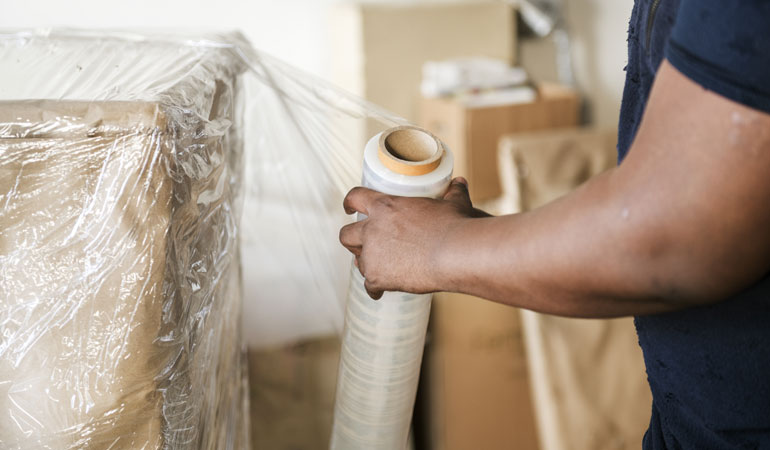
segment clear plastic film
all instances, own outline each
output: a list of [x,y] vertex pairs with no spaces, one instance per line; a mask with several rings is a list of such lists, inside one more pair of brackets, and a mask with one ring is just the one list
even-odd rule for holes
[[240,330],[241,291],[238,244],[243,149],[242,96],[238,80],[246,67],[233,52],[207,46],[116,35],[22,32],[0,36],[0,206],[0,329],[0,445],[4,448],[230,448],[247,446],[247,424],[242,417],[244,398]]
[[[401,449],[406,448],[419,376],[431,304],[432,294],[419,295],[397,292],[387,292],[377,301],[370,298],[364,287],[364,279],[358,269],[353,266],[348,296],[337,384],[331,446],[333,450],[352,449]],[[453,158],[450,150],[430,133],[413,127],[399,127],[379,134],[370,139],[364,150],[363,186],[392,195],[419,197],[441,197],[449,186],[453,168]],[[391,148],[388,139],[401,136],[400,143],[407,151]]]
[[248,448],[248,405],[243,346],[271,346],[341,331],[350,257],[337,241],[338,229],[348,221],[340,204],[345,193],[361,179],[361,155],[368,133],[404,123],[400,119],[259,52],[238,35],[187,36],[62,30],[0,32],[0,381],[0,448]]

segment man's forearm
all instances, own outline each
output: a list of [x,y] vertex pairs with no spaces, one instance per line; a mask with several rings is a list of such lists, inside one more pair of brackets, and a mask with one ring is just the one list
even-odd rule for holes
[[657,263],[657,259],[635,249],[647,245],[638,241],[647,233],[637,231],[630,214],[643,214],[643,206],[623,205],[611,194],[615,169],[594,179],[573,193],[538,210],[520,214],[480,219],[470,219],[454,228],[444,239],[437,259],[442,283],[450,289],[537,311],[567,316],[604,317],[653,313],[673,309],[679,306],[675,300],[659,298],[646,266]]
[[348,212],[361,211],[370,218],[343,228],[339,239],[354,255],[374,297],[389,289],[416,292],[453,290],[543,312],[570,316],[597,317],[649,314],[721,301],[754,283],[770,271],[770,184],[766,175],[770,164],[770,116],[706,91],[663,62],[631,150],[622,165],[591,180],[572,193],[541,208],[518,215],[483,218],[472,208],[465,183],[453,182],[443,200],[397,198],[359,188],[350,192],[345,201]]
[[572,316],[595,317],[648,314],[715,302],[739,291],[765,275],[770,267],[770,193],[765,172],[770,165],[770,115],[755,111],[703,90],[664,63],[660,70],[644,118],[625,163],[589,181],[574,192],[539,209],[522,214],[486,219],[469,219],[455,226],[440,246],[437,273],[448,288],[539,311]]

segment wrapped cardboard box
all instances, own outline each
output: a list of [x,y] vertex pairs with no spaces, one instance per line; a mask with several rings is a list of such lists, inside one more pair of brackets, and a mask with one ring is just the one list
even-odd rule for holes
[[578,125],[580,104],[578,94],[566,87],[550,84],[541,84],[537,90],[537,97],[534,102],[518,103],[489,107],[469,107],[461,99],[445,98],[422,98],[420,120],[421,125],[431,130],[453,150],[455,157],[455,175],[466,177],[469,181],[471,198],[474,202],[490,200],[502,194],[497,166],[497,149],[500,138],[509,134],[535,131],[554,128],[572,127]]
[[[67,30],[30,30],[0,34],[0,239],[0,448],[244,448],[249,446],[249,408],[240,333],[265,352],[255,359],[255,416],[265,421],[254,426],[257,447],[326,445],[331,405],[321,400],[333,394],[337,349],[320,346],[318,386],[302,373],[316,353],[289,354],[288,362],[266,350],[340,330],[350,271],[350,254],[337,242],[340,227],[351,220],[340,206],[346,192],[361,181],[361,150],[366,139],[358,132],[376,123],[381,131],[405,121],[258,51],[237,35],[179,35]],[[296,407],[278,407],[284,392],[290,396],[317,388],[326,392]],[[241,289],[251,308],[241,315]],[[317,410],[319,419],[306,421],[306,410]]]
[[[63,32],[19,33],[0,37],[0,248],[0,448],[74,448],[246,448],[248,433],[240,333],[241,294],[237,220],[242,148],[238,78],[244,67],[232,48],[200,45],[189,41],[121,34]],[[221,38],[234,45],[239,37]]]

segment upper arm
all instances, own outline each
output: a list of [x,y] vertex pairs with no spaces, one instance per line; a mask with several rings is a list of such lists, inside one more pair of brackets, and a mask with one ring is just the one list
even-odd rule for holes
[[682,0],[666,50],[666,58],[657,75],[641,125],[627,159],[619,169],[621,183],[626,183],[628,197],[642,201],[648,213],[641,221],[643,233],[639,250],[657,262],[652,280],[664,296],[687,298],[696,302],[719,300],[745,287],[770,271],[770,26],[770,2],[759,0],[728,2],[720,0]]
[[642,123],[627,158],[614,175],[621,195],[620,202],[639,206],[639,211],[630,211],[629,218],[642,233],[630,248],[655,262],[649,280],[663,297],[683,298],[696,303],[719,300],[745,287],[770,270],[770,114],[750,107],[706,89],[665,61],[659,71],[649,99]]

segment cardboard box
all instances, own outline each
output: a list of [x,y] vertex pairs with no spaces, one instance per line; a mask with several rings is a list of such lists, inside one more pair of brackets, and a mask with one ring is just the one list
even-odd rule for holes
[[388,3],[384,2],[340,5],[334,10],[330,32],[333,49],[331,56],[333,71],[332,78],[335,83],[411,121],[417,121],[418,115],[423,62],[477,56],[494,58],[515,64],[516,12],[511,5],[503,2],[480,1],[462,2],[420,4]]
[[138,39],[88,32],[46,30],[44,34],[28,31],[0,36],[0,212],[0,320],[4,342],[0,358],[0,448],[188,448],[215,449],[246,446],[248,416],[241,414],[245,399],[240,334],[241,292],[237,218],[242,147],[239,77],[246,66],[228,49],[146,38]]
[[577,93],[565,87],[552,84],[541,84],[537,90],[537,99],[533,102],[481,108],[469,108],[460,100],[445,98],[422,98],[420,123],[424,127],[432,131],[448,145],[455,155],[455,176],[465,176],[469,181],[471,196],[474,202],[488,200],[500,195],[502,191],[498,175],[497,160],[498,143],[501,137],[514,133],[575,126],[578,124],[580,103]]
[[419,431],[426,448],[438,450],[494,449],[509,449],[526,450],[538,448],[537,433],[530,393],[530,386],[518,309],[461,294],[439,293],[434,296],[429,332],[422,371],[418,405],[419,417],[415,419],[421,423]]
[[334,396],[341,341],[336,336],[299,342],[293,345],[273,349],[249,350],[249,363],[252,449],[288,450],[295,449],[312,450],[327,450],[329,446],[333,416]]

